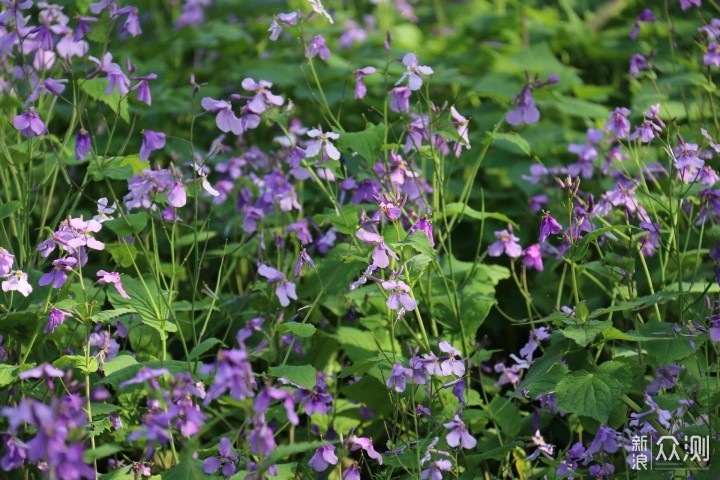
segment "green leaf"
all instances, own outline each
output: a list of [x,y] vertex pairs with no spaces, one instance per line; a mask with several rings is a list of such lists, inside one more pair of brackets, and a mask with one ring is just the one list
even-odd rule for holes
[[19,366],[2,364],[0,367],[0,387],[4,387],[12,383],[17,380],[17,375],[16,373],[19,368]]
[[554,363],[546,373],[538,378],[527,386],[528,394],[532,397],[536,397],[539,395],[554,392],[559,381],[567,375],[569,371],[567,367],[561,363]]
[[445,216],[448,217],[456,215],[460,215],[459,220],[461,220],[465,216],[477,220],[482,220],[491,219],[498,220],[506,224],[511,224],[518,227],[518,224],[504,214],[493,212],[482,212],[475,210],[467,205],[457,202],[445,205]]
[[116,113],[120,112],[120,116],[127,124],[130,121],[128,109],[128,104],[127,100],[123,101],[116,87],[109,96],[105,91],[108,86],[108,82],[98,77],[82,82],[81,89],[93,99],[101,101],[107,105]]
[[506,453],[516,448],[525,446],[523,441],[515,440],[496,448],[491,449],[479,454],[470,455],[466,456],[469,462],[478,463],[481,461],[493,459],[494,460],[501,460],[505,457]]
[[273,376],[285,378],[289,381],[308,389],[313,389],[316,381],[316,370],[310,365],[295,366],[289,365],[283,365],[285,366],[270,367],[269,371]]
[[88,174],[96,181],[101,181],[106,178],[116,180],[128,180],[133,177],[134,173],[131,165],[125,163],[123,157],[94,157],[90,159],[87,170]]
[[166,291],[157,289],[154,279],[146,276],[144,283],[126,275],[121,278],[124,289],[130,298],[126,299],[113,289],[110,290],[109,297],[111,303],[116,309],[127,308],[136,310],[140,316],[143,324],[151,327],[163,335],[167,332],[177,332],[177,325],[169,319],[170,312],[167,304],[173,300]]
[[420,230],[416,230],[408,235],[403,241],[395,245],[400,247],[409,246],[419,253],[426,255],[434,259],[435,257],[435,250],[431,247],[429,238],[425,232]]
[[550,346],[545,351],[543,355],[534,361],[530,369],[525,376],[518,389],[531,389],[536,384],[542,384],[544,378],[548,373],[562,358],[565,353],[572,344],[568,340],[556,332],[552,338]]
[[127,244],[123,242],[116,243],[105,243],[105,250],[110,253],[115,263],[119,266],[125,268],[131,267],[137,256],[137,249],[133,243]]
[[592,242],[596,240],[603,235],[609,232],[623,228],[629,228],[624,225],[612,225],[614,226],[603,227],[586,234],[581,240],[566,250],[565,258],[572,262],[579,262],[587,253]]
[[316,450],[321,447],[332,443],[325,441],[315,441],[311,442],[298,442],[288,445],[280,445],[275,449],[262,461],[258,467],[259,472],[263,472],[273,464],[277,463],[280,461],[288,459],[294,455]]
[[314,325],[306,323],[290,322],[289,322],[278,325],[278,332],[290,332],[297,336],[305,338],[310,337],[314,335],[316,331],[316,327]]
[[3,203],[0,207],[0,220],[7,218],[13,214],[21,208],[21,203],[18,201],[9,201],[11,202]]
[[638,297],[630,301],[622,302],[610,307],[593,310],[590,314],[589,318],[594,319],[613,312],[630,311],[638,311],[652,306],[656,304],[662,304],[675,299],[683,295],[683,292],[660,292],[653,295]]
[[626,366],[620,361],[609,361],[602,364],[595,372],[581,371],[572,372],[566,376],[557,384],[556,391],[558,408],[563,411],[593,418],[602,423],[607,423],[610,412],[621,404],[621,397],[629,391],[632,387],[634,379],[626,375]]
[[589,322],[581,325],[572,325],[560,331],[564,336],[573,340],[579,345],[585,347],[591,343],[597,336],[605,330],[612,327],[612,323],[610,320],[602,321],[593,320]]
[[139,313],[133,308],[118,308],[120,309],[109,310],[100,312],[90,317],[94,323],[104,323],[112,319],[125,315]]
[[498,133],[500,132],[492,134],[488,133],[488,135],[492,135],[492,142],[495,143],[500,142],[500,144],[506,143],[512,145],[514,148],[527,156],[531,155],[530,145],[525,139],[516,133]]
[[171,469],[167,471],[162,472],[161,475],[162,480],[208,480],[218,478],[213,475],[205,474],[202,468],[202,463],[200,460],[190,459],[181,462]]
[[116,444],[108,443],[96,447],[94,450],[89,448],[84,451],[84,458],[85,462],[89,464],[96,460],[100,459],[105,458],[121,451],[123,451],[123,447]]
[[105,363],[103,367],[103,370],[106,376],[108,376],[127,367],[138,364],[137,360],[129,354],[122,353],[114,357]]
[[144,230],[148,221],[148,215],[144,212],[140,212],[136,213],[128,214],[116,219],[105,222],[104,225],[111,229],[115,233],[120,236],[125,237],[138,234]]
[[197,359],[205,353],[217,345],[223,343],[222,341],[216,338],[209,338],[204,340],[198,344],[193,348],[189,354],[188,359],[192,361]]
[[345,152],[357,154],[369,162],[375,162],[377,156],[385,140],[385,125],[374,125],[369,123],[363,131],[346,133],[338,132],[340,136],[335,143],[338,149]]
[[61,369],[66,367],[69,365],[85,373],[95,373],[98,369],[98,360],[93,356],[89,358],[89,365],[86,361],[85,356],[79,355],[65,355],[54,361],[53,366]]
[[413,284],[417,281],[424,271],[429,264],[433,261],[433,257],[421,253],[416,255],[412,257],[407,261],[408,273],[411,280]]

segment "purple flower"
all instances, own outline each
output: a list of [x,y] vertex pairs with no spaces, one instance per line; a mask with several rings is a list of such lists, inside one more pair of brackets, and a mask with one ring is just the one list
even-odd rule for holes
[[42,333],[53,333],[58,326],[64,323],[65,318],[72,317],[71,313],[52,307],[48,317],[48,323]]
[[680,4],[681,8],[683,11],[687,10],[693,6],[700,7],[701,7],[701,0],[680,0]]
[[419,230],[424,232],[427,236],[429,240],[430,246],[434,248],[435,244],[433,237],[433,233],[432,226],[431,222],[429,221],[427,217],[424,217],[417,222],[417,223],[410,227],[408,234],[412,233]]
[[32,287],[29,283],[27,274],[19,270],[11,271],[7,276],[7,279],[2,282],[2,289],[4,292],[13,291],[17,291],[26,297],[33,291]]
[[447,442],[450,447],[454,447],[461,446],[466,449],[471,449],[475,448],[477,441],[467,430],[464,424],[458,415],[455,414],[454,421],[450,422],[444,424],[444,428],[451,430],[445,437]]
[[701,168],[704,166],[704,161],[697,156],[698,146],[697,144],[686,143],[682,142],[679,146],[675,147],[673,151],[675,158],[674,165],[679,171],[688,167]]
[[383,288],[392,292],[387,300],[386,305],[393,310],[397,310],[402,307],[405,311],[413,311],[417,306],[417,302],[408,294],[411,290],[409,286],[403,281],[388,280],[383,282],[382,283]]
[[236,135],[242,135],[244,131],[242,121],[237,117],[233,111],[230,102],[222,100],[215,100],[209,97],[204,97],[201,102],[201,106],[207,111],[217,113],[216,120],[217,127],[223,132],[227,132],[231,131]]
[[112,283],[115,287],[120,295],[124,298],[129,299],[131,298],[126,292],[123,287],[120,274],[116,272],[108,272],[100,269],[97,273],[98,276],[103,277],[98,280],[98,284],[103,284]]
[[319,127],[306,132],[310,138],[316,139],[306,147],[306,154],[307,158],[312,158],[318,155],[322,151],[330,158],[334,160],[339,160],[341,154],[330,140],[336,140],[341,136],[333,132],[323,132],[321,128]]
[[49,390],[53,390],[54,387],[52,378],[60,378],[64,376],[64,372],[54,367],[48,363],[44,363],[34,368],[22,372],[18,375],[20,380],[25,380],[29,378],[39,379],[43,378],[45,379]]
[[407,80],[407,84],[411,91],[416,91],[422,87],[423,81],[423,76],[431,76],[434,72],[432,68],[427,66],[420,66],[416,55],[412,53],[408,53],[402,58],[402,62],[405,66],[406,70],[396,84],[397,85]]
[[233,475],[237,469],[234,462],[238,459],[238,454],[232,451],[232,445],[230,440],[226,437],[222,437],[219,443],[218,448],[219,457],[208,457],[203,462],[203,470],[206,474],[213,475],[218,469],[222,469],[222,474],[227,477]]
[[465,373],[465,365],[462,360],[458,361],[456,357],[461,357],[461,352],[453,347],[451,344],[446,341],[439,341],[439,347],[440,351],[447,354],[447,358],[442,361],[439,366],[440,374],[443,376],[447,376],[454,375],[461,378]]
[[646,59],[644,55],[639,54],[635,54],[631,56],[629,63],[629,74],[634,78],[638,78],[640,71],[648,69],[648,64]]
[[457,133],[461,140],[456,143],[454,150],[455,155],[459,156],[463,148],[471,149],[468,133],[469,120],[460,114],[455,108],[455,106],[451,106],[450,110],[451,112],[451,117],[456,121],[451,123],[456,126]]
[[503,230],[501,231],[495,231],[494,236],[499,240],[488,247],[488,254],[492,257],[499,257],[504,253],[512,258],[519,258],[522,254],[522,247],[518,244],[519,238],[515,236],[507,230]]
[[550,235],[555,235],[559,233],[563,230],[562,226],[551,216],[549,212],[545,212],[545,213],[541,222],[539,238],[539,243],[544,243]]
[[627,118],[627,116],[631,113],[629,109],[623,107],[619,107],[612,112],[610,118],[605,125],[605,131],[613,135],[614,139],[621,139],[628,136],[630,128],[630,124]]
[[48,132],[46,126],[33,107],[30,107],[25,113],[15,116],[13,120],[13,125],[24,137],[31,138],[37,135],[44,135]]
[[317,449],[311,459],[309,460],[308,465],[313,468],[316,472],[321,473],[325,471],[330,465],[336,465],[339,460],[335,453],[335,447],[331,445],[326,445]]
[[87,78],[93,78],[100,73],[105,73],[107,76],[108,86],[104,92],[110,96],[116,87],[121,97],[129,92],[130,79],[125,74],[117,63],[112,62],[112,54],[108,52],[103,56],[102,61],[93,56],[89,56],[88,59],[98,65],[95,71],[90,74]]
[[360,449],[364,450],[368,455],[369,457],[374,459],[378,461],[382,466],[383,461],[382,457],[374,448],[371,439],[366,437],[358,437],[354,435],[350,437],[350,441],[353,445],[350,450],[352,451],[356,451]]
[[644,9],[641,13],[637,15],[637,20],[632,31],[629,36],[632,40],[636,40],[642,23],[651,23],[657,21],[650,9]]
[[442,472],[448,472],[452,470],[452,464],[450,460],[441,459],[431,463],[430,467],[426,469],[421,472],[421,479],[426,480],[442,480]]
[[526,83],[522,90],[514,99],[515,108],[506,114],[506,121],[511,125],[518,126],[524,123],[528,125],[536,123],[540,118],[540,114],[535,104],[532,94],[532,89],[530,84]]
[[80,160],[84,160],[91,151],[90,135],[86,130],[81,128],[78,132],[76,136],[76,144],[75,149],[76,155],[76,159]]
[[391,110],[400,113],[410,113],[410,108],[409,101],[412,91],[407,87],[397,87],[392,90],[390,94],[391,98],[390,105],[389,105]]
[[376,68],[371,66],[355,70],[355,76],[356,84],[354,94],[354,99],[361,99],[365,97],[367,93],[367,88],[364,82],[364,77],[372,74],[376,73]]
[[0,276],[5,276],[9,275],[12,269],[14,262],[14,256],[9,251],[4,248],[0,247]]
[[321,0],[308,0],[314,12],[324,16],[332,25],[334,21],[323,5]]
[[710,42],[708,46],[707,53],[703,57],[703,61],[706,66],[713,65],[720,68],[720,44],[714,42]]
[[540,244],[533,244],[525,249],[523,252],[523,256],[522,263],[528,267],[536,269],[538,271],[543,271],[544,266],[543,265]]
[[272,106],[282,106],[285,100],[280,96],[274,94],[268,90],[272,87],[272,83],[264,80],[257,82],[251,78],[245,78],[241,84],[244,89],[250,91],[255,92],[255,95],[251,98],[247,104],[247,108],[252,112],[259,115]]
[[280,13],[274,17],[272,22],[267,31],[271,32],[269,39],[272,41],[276,41],[279,37],[282,31],[282,25],[291,26],[297,25],[299,16],[299,12],[293,12],[289,13]]
[[164,368],[157,369],[146,367],[141,367],[133,377],[127,380],[120,383],[119,388],[124,388],[129,385],[140,384],[150,381],[154,381],[159,377],[163,375],[170,374],[168,370]]
[[157,150],[161,149],[165,146],[166,140],[165,133],[148,130],[142,130],[142,141],[139,156],[140,160],[147,161],[151,152]]
[[342,480],[361,480],[361,476],[358,467],[354,464],[350,465],[347,469],[345,469],[342,475]]
[[137,92],[137,100],[143,102],[150,107],[152,104],[152,99],[150,87],[148,81],[157,79],[157,74],[152,73],[146,76],[134,77],[132,79],[140,81],[130,90]]
[[318,55],[322,60],[328,60],[331,53],[329,49],[326,45],[325,38],[321,35],[316,35],[307,46],[306,57],[313,58]]
[[270,454],[277,447],[274,437],[274,433],[271,427],[263,422],[256,426],[248,435],[247,439],[250,444],[250,451],[256,454],[264,457]]
[[268,284],[278,284],[275,292],[280,302],[281,306],[286,307],[289,305],[291,299],[297,300],[296,289],[295,284],[287,280],[282,272],[264,264],[260,264],[258,268],[258,273],[266,278]]
[[413,377],[413,371],[399,364],[394,364],[392,368],[392,374],[387,378],[386,384],[388,388],[394,388],[395,391],[399,393],[403,392],[406,388],[407,381]]

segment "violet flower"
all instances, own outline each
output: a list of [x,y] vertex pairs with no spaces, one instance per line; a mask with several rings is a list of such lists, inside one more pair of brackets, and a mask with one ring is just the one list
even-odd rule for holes
[[384,289],[392,292],[387,300],[386,304],[390,309],[395,310],[402,308],[406,311],[413,311],[417,306],[417,302],[408,294],[411,290],[409,286],[404,282],[399,280],[390,280],[382,282],[382,286]]
[[85,160],[87,154],[91,152],[92,148],[91,149],[90,135],[85,129],[81,128],[78,132],[76,136],[76,147],[75,145],[76,159],[79,160]]
[[432,68],[428,66],[420,66],[418,60],[414,53],[408,53],[402,58],[402,62],[405,66],[406,70],[396,84],[397,85],[407,80],[407,84],[411,91],[417,91],[422,87],[423,81],[423,77],[431,76],[434,72]]
[[71,313],[52,307],[50,312],[48,316],[48,323],[42,333],[53,333],[58,326],[64,323],[65,318],[72,317]]
[[41,135],[45,135],[47,131],[45,124],[32,106],[25,113],[15,116],[13,120],[13,126],[24,136],[28,138]]
[[394,364],[392,368],[392,374],[388,377],[386,384],[388,388],[394,388],[395,392],[401,393],[405,391],[406,387],[407,381],[413,378],[413,370],[405,367],[399,364]]
[[549,212],[545,212],[540,226],[539,241],[540,243],[544,243],[547,238],[551,235],[555,235],[563,231],[562,226],[551,216]]
[[407,87],[396,87],[390,92],[391,99],[389,107],[393,111],[400,113],[410,113],[410,108],[409,101],[412,91]]
[[293,26],[297,25],[299,16],[299,12],[293,12],[289,13],[280,13],[275,16],[268,30],[270,33],[269,39],[272,41],[276,41],[279,37],[282,31],[282,25],[289,26]]
[[334,20],[324,7],[321,0],[308,0],[314,13],[317,13],[323,16],[332,24],[334,24]]
[[201,106],[207,111],[217,113],[216,120],[217,127],[222,131],[227,133],[231,131],[236,135],[242,135],[244,131],[243,125],[240,119],[235,114],[232,109],[230,102],[223,100],[215,100],[209,97],[204,97],[201,102]]
[[680,4],[681,8],[683,11],[687,10],[693,6],[700,7],[701,7],[701,0],[680,0]]
[[630,129],[630,124],[627,117],[631,113],[629,109],[622,107],[618,107],[611,114],[610,119],[605,123],[605,132],[612,134],[615,140],[622,139],[628,136]]
[[515,236],[508,230],[504,230],[500,231],[495,231],[494,236],[499,240],[489,246],[488,251],[488,255],[492,257],[499,257],[504,253],[512,258],[519,258],[522,254],[522,247],[518,244],[519,238]]
[[383,461],[382,457],[374,448],[371,439],[366,437],[358,437],[354,435],[349,438],[351,445],[353,446],[349,449],[352,451],[356,451],[361,449],[366,452],[369,457],[374,459],[378,461],[382,465]]
[[526,248],[523,253],[522,263],[529,268],[533,268],[541,272],[544,268],[542,259],[541,250],[540,244],[533,244]]
[[364,82],[364,77],[376,73],[376,68],[371,66],[370,66],[355,70],[355,76],[356,84],[354,92],[354,98],[359,100],[364,98],[367,93],[367,88]]
[[207,474],[212,475],[219,469],[221,469],[223,475],[227,477],[233,475],[236,470],[236,466],[234,462],[238,460],[238,454],[232,451],[232,445],[229,439],[225,437],[222,437],[219,443],[218,448],[219,457],[208,457],[203,462],[203,471]]
[[532,96],[532,88],[530,83],[526,83],[521,91],[513,100],[515,108],[511,111],[507,113],[505,118],[509,125],[518,126],[524,124],[530,125],[535,123],[540,119],[540,115],[539,111],[535,105],[535,102]]
[[166,141],[165,133],[148,130],[142,130],[142,141],[139,155],[140,161],[147,161],[151,152],[157,150],[164,148]]
[[340,156],[340,153],[332,142],[331,140],[337,140],[340,136],[339,134],[332,132],[323,132],[319,126],[317,129],[308,130],[307,135],[311,138],[315,139],[306,147],[306,154],[307,158],[312,158],[318,155],[322,151],[330,158],[333,160],[339,160]]
[[286,307],[290,304],[290,299],[298,300],[295,284],[287,280],[284,274],[278,270],[261,263],[258,268],[258,273],[266,278],[268,284],[278,284],[275,292],[280,302],[281,306]]
[[313,468],[316,472],[321,473],[325,471],[331,465],[336,465],[339,460],[335,452],[335,447],[332,445],[326,445],[317,449],[312,458],[308,461],[308,465]]
[[454,448],[460,446],[466,449],[471,449],[475,448],[477,441],[467,430],[464,423],[456,413],[453,421],[444,424],[444,428],[451,430],[445,437],[449,446]]
[[331,53],[329,49],[326,44],[324,37],[321,35],[316,35],[307,46],[306,55],[309,58],[315,58],[313,57],[318,56],[323,60],[327,61],[329,58]]
[[120,274],[116,272],[108,272],[104,270],[98,270],[97,275],[101,277],[98,281],[99,284],[106,284],[111,283],[114,285],[121,297],[128,299],[132,298],[126,293],[123,287]]
[[4,292],[13,291],[17,291],[27,298],[33,290],[28,281],[28,275],[20,270],[16,270],[11,272],[7,275],[7,279],[2,282],[2,289]]
[[9,251],[4,248],[0,247],[0,276],[5,276],[9,275],[12,269],[14,262],[14,256]]
[[342,476],[342,480],[361,480],[361,476],[358,467],[353,463],[352,465],[344,470]]

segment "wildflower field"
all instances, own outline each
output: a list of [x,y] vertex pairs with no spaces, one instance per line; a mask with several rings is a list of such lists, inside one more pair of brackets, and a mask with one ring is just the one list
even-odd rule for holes
[[0,480],[387,479],[720,479],[720,89],[720,3],[713,0],[62,0],[0,0]]

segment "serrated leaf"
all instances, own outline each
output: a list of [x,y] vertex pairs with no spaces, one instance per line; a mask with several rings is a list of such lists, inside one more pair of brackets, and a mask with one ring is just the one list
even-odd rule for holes
[[172,302],[172,298],[168,298],[168,293],[157,288],[153,279],[149,277],[144,279],[144,283],[124,274],[122,282],[124,289],[130,297],[129,299],[123,297],[114,289],[109,290],[109,298],[111,303],[116,309],[125,308],[135,309],[140,316],[143,324],[153,328],[163,335],[167,332],[177,332],[177,325],[169,319],[170,312],[167,303]]
[[282,365],[284,366],[270,367],[268,371],[274,376],[284,378],[291,382],[308,389],[313,389],[316,381],[316,370],[310,365],[295,366],[289,365]]
[[316,331],[316,327],[314,325],[306,323],[290,322],[286,322],[288,323],[283,323],[278,326],[278,332],[290,332],[297,336],[305,338],[310,337],[314,335]]
[[612,323],[610,320],[602,321],[593,320],[589,322],[581,325],[573,325],[561,330],[561,332],[564,336],[573,340],[579,345],[585,347],[591,343],[595,338],[605,330],[612,327]]
[[576,371],[567,375],[557,384],[556,393],[558,408],[563,411],[593,418],[602,423],[606,423],[612,410],[621,404],[621,397],[631,389],[634,379],[625,374],[625,366],[622,362],[614,361],[604,362],[595,372],[581,371]]
[[578,262],[586,255],[592,242],[595,241],[603,235],[612,231],[628,227],[624,225],[614,225],[596,229],[588,233],[578,242],[566,250],[564,257],[573,262]]
[[85,462],[89,464],[96,460],[108,457],[124,450],[122,446],[116,444],[108,443],[96,447],[95,449],[87,448],[84,452],[84,458]]
[[131,314],[135,314],[138,312],[133,308],[118,308],[120,309],[109,310],[100,312],[90,317],[94,323],[103,323],[115,318],[125,315]]
[[121,237],[126,237],[140,233],[146,228],[149,216],[144,212],[139,212],[137,213],[127,214],[115,219],[105,222],[104,225]]
[[101,101],[110,107],[114,113],[118,113],[118,109],[121,118],[127,123],[129,123],[128,101],[122,99],[116,87],[114,88],[111,94],[105,93],[109,83],[105,80],[97,77],[92,79],[82,82],[81,89],[93,99]]
[[491,459],[498,460],[502,460],[508,452],[516,448],[524,446],[524,442],[519,440],[515,440],[508,443],[499,447],[491,449],[479,454],[470,455],[466,456],[469,462],[478,462]]
[[14,382],[17,378],[17,373],[16,373],[19,368],[19,366],[2,364],[0,367],[0,387],[4,387]]
[[656,304],[661,304],[675,299],[683,295],[683,292],[660,292],[653,295],[644,296],[635,298],[629,301],[619,303],[613,306],[594,310],[590,313],[589,318],[597,318],[612,312],[629,311],[638,311]]
[[413,283],[415,283],[423,273],[428,265],[433,261],[433,257],[421,253],[412,257],[406,262],[409,276]]
[[129,354],[123,353],[116,356],[104,363],[103,370],[106,376],[108,376],[127,367],[138,364],[137,360]]
[[385,125],[378,125],[368,124],[364,130],[359,132],[335,132],[341,134],[335,143],[338,149],[345,152],[356,153],[366,160],[374,163],[382,145],[385,139]]
[[396,245],[400,247],[409,246],[419,253],[429,256],[431,258],[435,258],[435,251],[430,244],[430,240],[425,232],[420,230],[416,230],[408,235],[404,240]]
[[53,366],[60,369],[70,366],[76,368],[85,373],[93,373],[97,371],[99,366],[97,360],[93,355],[89,359],[89,364],[86,360],[85,356],[79,355],[65,355],[54,361]]

